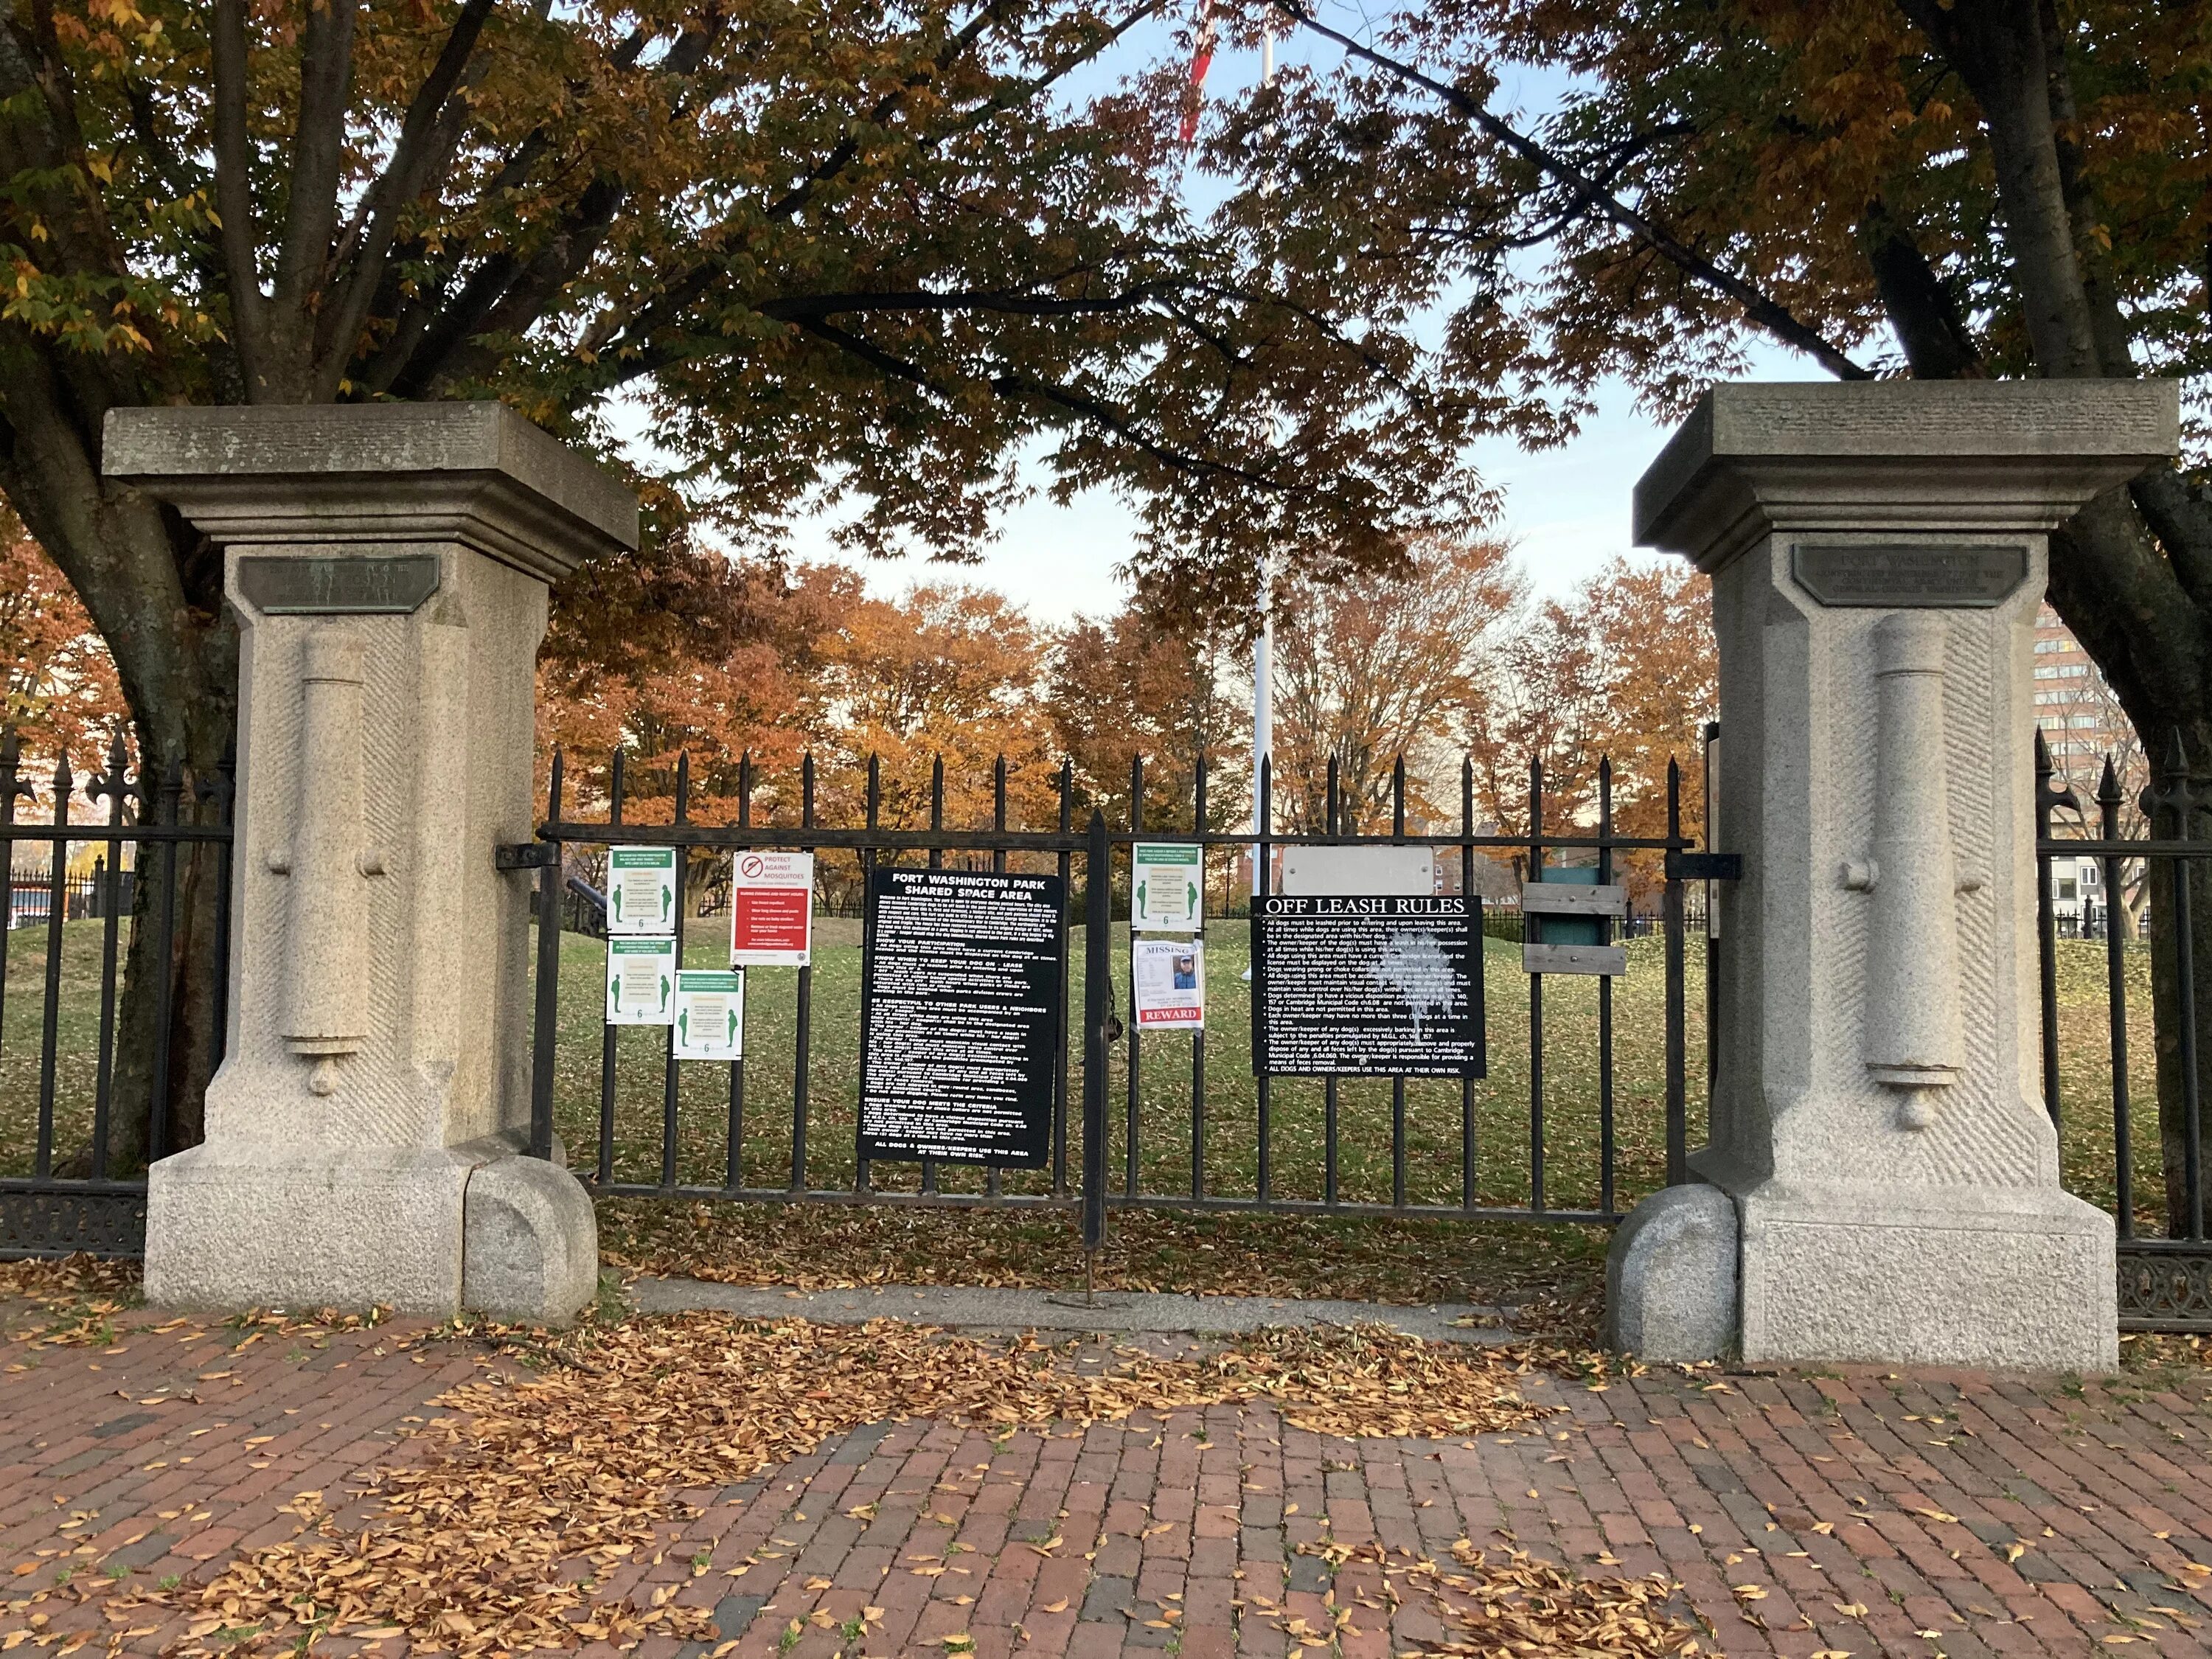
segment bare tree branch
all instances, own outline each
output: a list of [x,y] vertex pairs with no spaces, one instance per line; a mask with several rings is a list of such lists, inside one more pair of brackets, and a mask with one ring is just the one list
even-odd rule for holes
[[307,7],[300,46],[298,109],[291,147],[285,221],[274,271],[271,372],[279,378],[283,401],[298,401],[308,396],[315,302],[327,270],[338,212],[337,195],[346,146],[347,106],[358,0],[325,0]]
[[1320,21],[1299,0],[1276,0],[1286,15],[1355,57],[1431,93],[1506,149],[1583,197],[1601,213],[1698,281],[1741,306],[1747,319],[1789,345],[1807,353],[1842,380],[1866,380],[1874,376],[1755,285],[1721,268],[1620,200],[1581,169],[1491,112],[1480,100],[1406,63],[1374,50],[1346,33]]
[[464,128],[453,118],[447,106],[462,79],[495,0],[466,0],[433,68],[411,101],[390,159],[367,193],[332,258],[333,271],[349,270],[341,298],[325,309],[317,341],[316,392],[324,398],[334,395],[380,283],[400,215],[420,193],[431,175],[449,161]]
[[261,288],[256,258],[255,219],[246,118],[246,54],[244,0],[216,0],[210,31],[213,81],[216,193],[234,334],[250,401],[261,402],[270,398],[266,357],[267,307]]

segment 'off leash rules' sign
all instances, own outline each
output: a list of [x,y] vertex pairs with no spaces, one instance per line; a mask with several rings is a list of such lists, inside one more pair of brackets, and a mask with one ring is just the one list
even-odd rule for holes
[[808,966],[811,960],[811,933],[815,862],[811,853],[739,851],[732,862],[732,966]]

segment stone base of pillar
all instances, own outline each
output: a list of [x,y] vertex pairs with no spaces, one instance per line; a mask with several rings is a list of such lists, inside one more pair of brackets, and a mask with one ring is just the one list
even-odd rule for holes
[[1727,1194],[1712,1186],[1694,1183],[1662,1189],[1642,1200],[1622,1223],[1608,1251],[1603,1339],[1606,1346],[1658,1363],[1692,1363],[1721,1358],[1734,1347],[1737,1333],[1739,1231],[1735,1206]]
[[1770,1180],[1735,1194],[1741,1226],[1740,1351],[1746,1362],[1878,1362],[2032,1370],[2110,1371],[2118,1366],[2114,1226],[2109,1216],[2069,1194],[2053,1190],[1968,1188],[1911,1193],[1794,1187]]
[[366,1309],[378,1304],[402,1313],[447,1317],[468,1309],[542,1323],[565,1323],[596,1295],[597,1237],[590,1200],[572,1176],[555,1164],[514,1156],[502,1143],[440,1148],[303,1147],[228,1142],[204,1146],[157,1162],[149,1171],[144,1294],[153,1306]]

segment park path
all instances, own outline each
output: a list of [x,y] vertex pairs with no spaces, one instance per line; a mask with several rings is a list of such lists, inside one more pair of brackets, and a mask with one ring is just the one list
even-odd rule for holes
[[[1519,1549],[1589,1576],[1671,1575],[1707,1654],[1952,1656],[2212,1651],[2212,1370],[2078,1387],[1968,1374],[1860,1370],[1838,1375],[1655,1374],[1594,1389],[1566,1378],[1536,1379],[1529,1396],[1566,1408],[1538,1429],[1467,1442],[1333,1439],[1288,1427],[1270,1407],[1225,1405],[996,1439],[969,1426],[926,1420],[863,1428],[737,1487],[688,1494],[696,1510],[592,1592],[712,1608],[723,1636],[704,1644],[648,1635],[635,1654],[977,1653],[1389,1656],[1444,1634],[1409,1600],[1391,1627],[1366,1545],[1446,1558],[1455,1540]],[[115,1592],[175,1577],[188,1586],[302,1527],[295,1496],[318,1491],[341,1510],[350,1481],[399,1457],[440,1392],[503,1364],[480,1345],[408,1320],[364,1328],[270,1329],[238,1350],[239,1331],[138,1316],[111,1347],[0,1346],[0,1645],[17,1651],[166,1652],[207,1620],[161,1607],[117,1607]],[[316,1651],[354,1653],[361,1643],[324,1639]]]

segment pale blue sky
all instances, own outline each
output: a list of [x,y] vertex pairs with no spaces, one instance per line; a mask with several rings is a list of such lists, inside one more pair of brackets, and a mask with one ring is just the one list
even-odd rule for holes
[[[1504,498],[1502,518],[1491,528],[1515,540],[1535,592],[1563,596],[1616,554],[1629,553],[1630,495],[1633,483],[1664,442],[1668,431],[1637,410],[1631,388],[1613,381],[1598,388],[1596,411],[1570,444],[1533,453],[1502,437],[1477,443],[1473,458]],[[1129,588],[1117,573],[1134,551],[1138,526],[1133,511],[1110,491],[1094,491],[1062,507],[1043,494],[1049,471],[1040,464],[1027,470],[1038,493],[1001,516],[999,535],[979,563],[950,566],[913,556],[866,563],[870,590],[892,598],[919,581],[954,580],[998,589],[1045,623],[1062,623],[1078,613],[1103,615],[1118,609]],[[1504,75],[1497,102],[1518,115],[1554,104],[1568,83],[1554,72],[1523,70]],[[1165,29],[1156,27],[1132,36],[1070,96],[1086,96],[1169,46]],[[1233,98],[1257,83],[1260,68],[1257,52],[1225,49],[1217,56],[1206,86],[1209,97]],[[1818,367],[1778,347],[1754,347],[1749,379],[1825,380]],[[830,538],[831,520],[815,517],[793,526],[793,552],[801,559],[851,560]],[[1356,4],[1340,0],[1331,9],[1348,28],[1362,21]],[[1283,61],[1307,55],[1310,35],[1288,44]],[[1204,197],[1212,181],[1193,178],[1193,196]],[[1334,58],[1335,49],[1318,42],[1317,56]]]

